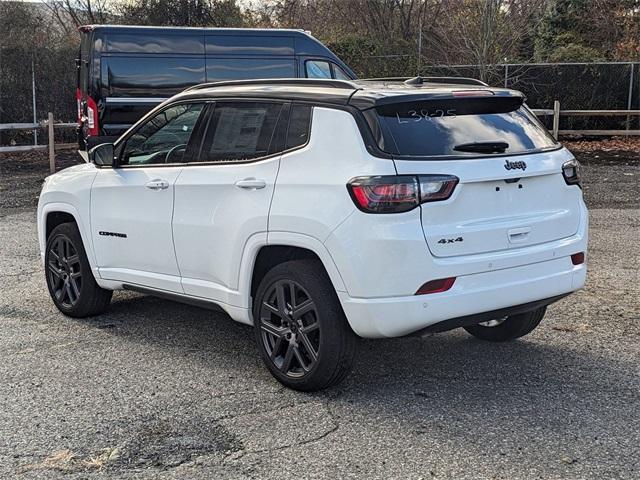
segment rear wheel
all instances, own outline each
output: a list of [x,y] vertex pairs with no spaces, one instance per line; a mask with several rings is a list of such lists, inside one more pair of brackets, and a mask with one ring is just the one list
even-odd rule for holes
[[334,289],[322,265],[316,260],[305,259],[289,261],[276,266],[266,274],[260,283],[255,297],[253,310],[256,338],[264,363],[276,379],[286,386],[297,390],[308,391],[320,390],[339,383],[350,371],[355,357],[356,347],[356,336],[349,327]]
[[541,308],[533,311],[486,321],[472,326],[464,327],[466,331],[475,337],[484,340],[498,342],[513,340],[528,334],[536,328],[542,320],[546,311],[546,307]]
[[112,295],[112,291],[103,289],[96,284],[76,223],[65,223],[54,228],[47,240],[45,256],[45,266],[47,286],[51,297],[57,308],[66,315],[73,317],[84,317],[96,315],[104,312],[109,305]]

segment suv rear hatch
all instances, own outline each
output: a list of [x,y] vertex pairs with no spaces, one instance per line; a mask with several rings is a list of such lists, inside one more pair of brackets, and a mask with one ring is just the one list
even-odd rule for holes
[[[515,91],[512,95],[498,96],[490,90],[452,90],[450,97],[385,104],[374,109],[380,129],[378,140],[380,147],[393,154],[398,175],[423,175],[436,174],[455,175],[460,180],[449,199],[421,204],[422,225],[428,248],[435,257],[447,257],[503,251],[549,242],[572,236],[578,231],[580,219],[581,191],[577,185],[568,185],[562,173],[562,164],[574,158],[555,141],[533,114],[523,104],[524,98]],[[371,111],[367,116],[371,124]]]

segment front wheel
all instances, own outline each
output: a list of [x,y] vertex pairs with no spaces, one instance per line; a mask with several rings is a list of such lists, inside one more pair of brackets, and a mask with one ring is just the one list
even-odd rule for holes
[[498,342],[513,340],[528,334],[536,328],[542,320],[546,311],[546,306],[542,308],[532,311],[487,321],[475,325],[464,327],[466,331],[475,337],[484,340]]
[[112,291],[103,289],[96,284],[76,223],[64,223],[54,228],[47,240],[45,256],[45,268],[47,285],[51,298],[58,309],[66,315],[79,318],[96,315],[104,312],[109,305],[112,295]]
[[298,390],[307,391],[320,390],[339,383],[350,371],[356,354],[356,337],[347,322],[334,289],[320,261],[304,259],[289,261],[276,266],[266,274],[260,283],[255,297],[253,310],[256,338],[263,361],[274,377],[285,386]]

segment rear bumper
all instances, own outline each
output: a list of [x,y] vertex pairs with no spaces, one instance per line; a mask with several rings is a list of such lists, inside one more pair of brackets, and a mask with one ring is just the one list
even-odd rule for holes
[[[572,264],[570,257],[563,257],[552,260],[516,267],[458,277],[454,285],[449,291],[429,295],[375,298],[354,298],[343,292],[337,292],[348,320],[355,333],[364,338],[381,338],[407,335],[445,321],[526,304],[565,295],[581,288],[586,280],[586,263],[576,266]],[[446,330],[444,323],[441,328],[434,327],[433,330]]]

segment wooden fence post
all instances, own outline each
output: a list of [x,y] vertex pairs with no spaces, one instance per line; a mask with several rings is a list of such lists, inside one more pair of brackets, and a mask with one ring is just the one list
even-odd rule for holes
[[557,141],[558,137],[559,128],[560,114],[560,102],[557,100],[554,101],[553,112],[553,121],[552,134],[553,136]]
[[48,137],[49,155],[49,159],[50,173],[55,173],[55,145],[54,124],[54,120],[53,113],[49,111],[48,116],[47,124],[48,128]]

